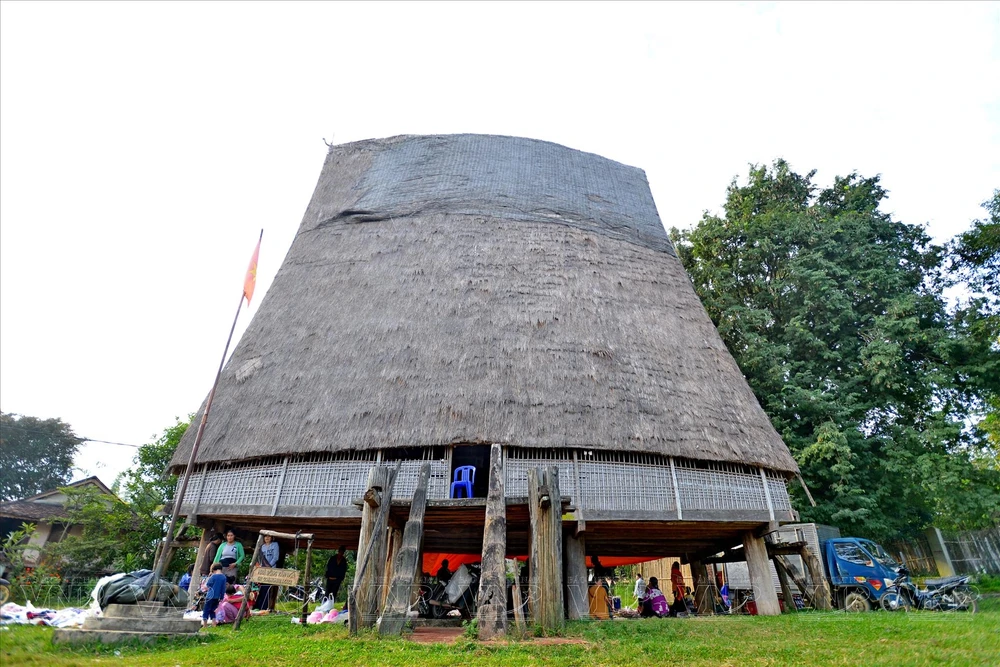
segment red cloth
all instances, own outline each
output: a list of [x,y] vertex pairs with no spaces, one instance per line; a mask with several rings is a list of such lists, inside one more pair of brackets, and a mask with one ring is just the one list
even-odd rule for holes
[[255,287],[256,278],[260,244],[261,241],[259,240],[253,254],[245,277],[244,288],[243,292],[248,304],[250,303]]

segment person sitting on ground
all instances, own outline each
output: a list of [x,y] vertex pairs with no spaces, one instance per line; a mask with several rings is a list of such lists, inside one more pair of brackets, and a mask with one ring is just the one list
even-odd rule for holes
[[659,590],[657,577],[650,577],[644,596],[640,604],[640,615],[644,617],[663,617],[669,613],[669,606],[663,593]]
[[589,613],[591,618],[597,620],[604,620],[610,618],[610,609],[607,591],[601,580],[595,577],[588,589],[588,599]]
[[215,624],[216,611],[224,596],[226,591],[227,581],[225,576],[222,571],[224,567],[220,564],[216,563],[211,566],[211,574],[204,584],[206,588],[206,597],[203,610],[202,623],[202,627]]
[[444,559],[436,575],[438,582],[443,585],[447,585],[452,577],[452,573],[449,569],[449,560]]
[[671,567],[671,590],[673,597],[673,602],[670,606],[669,616],[676,617],[681,613],[687,614],[687,609],[684,600],[686,586],[679,562],[675,561]]
[[216,614],[216,618],[217,624],[226,624],[233,623],[236,619],[244,599],[244,591],[242,587],[228,583],[225,596],[219,605]]
[[241,543],[237,541],[234,531],[231,529],[226,532],[225,537],[226,541],[219,548],[216,553],[215,562],[223,565],[223,571],[229,583],[235,583],[237,575],[238,567],[244,559],[245,555],[244,549]]

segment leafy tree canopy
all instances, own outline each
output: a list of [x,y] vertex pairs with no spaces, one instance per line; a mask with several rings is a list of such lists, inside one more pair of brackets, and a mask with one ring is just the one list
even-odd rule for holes
[[1000,478],[997,471],[974,465],[986,445],[966,428],[967,420],[988,395],[998,364],[997,350],[983,330],[949,312],[943,293],[946,286],[946,249],[933,244],[922,228],[898,222],[879,209],[887,194],[878,177],[838,176],[828,189],[813,184],[814,171],[800,176],[781,159],[769,167],[751,167],[746,184],[730,183],[722,217],[706,213],[694,229],[670,235],[703,303],[767,413],[796,458],[819,506],[812,508],[798,498],[804,519],[836,524],[848,533],[889,539],[915,532],[934,520],[944,527],[979,527],[1000,518]]
[[10,413],[0,413],[0,501],[29,497],[65,485],[71,480],[74,456],[84,440],[75,435],[70,426],[59,419],[42,419]]

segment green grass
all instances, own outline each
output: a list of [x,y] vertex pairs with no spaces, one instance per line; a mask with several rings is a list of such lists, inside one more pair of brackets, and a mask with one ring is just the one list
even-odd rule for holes
[[397,639],[384,640],[371,635],[352,640],[342,626],[292,626],[287,615],[254,618],[235,633],[228,627],[211,629],[198,637],[149,647],[122,646],[68,647],[51,645],[52,629],[17,625],[0,632],[0,663],[5,667],[17,665],[66,667],[98,665],[203,666],[236,664],[297,665],[399,665],[409,667],[424,665],[500,666],[545,665],[556,667],[575,665],[644,666],[670,664],[717,667],[755,665],[1000,665],[1000,597],[984,599],[979,614],[924,612],[851,614],[810,612],[778,617],[725,617],[630,620],[570,623],[563,635],[577,642],[546,646],[537,640],[483,644],[463,636],[450,645],[425,645]]

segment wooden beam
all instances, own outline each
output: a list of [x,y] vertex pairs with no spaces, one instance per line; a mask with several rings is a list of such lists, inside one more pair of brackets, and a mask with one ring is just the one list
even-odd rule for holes
[[744,550],[758,615],[766,616],[773,615],[780,615],[780,609],[773,583],[766,546],[763,538],[757,537],[753,531],[746,531],[743,537]]
[[805,602],[810,605],[815,609],[814,594],[805,577],[785,556],[778,555],[773,558],[777,566],[778,562],[786,572],[792,579],[798,588]]
[[567,614],[570,620],[584,620],[589,618],[588,589],[586,559],[586,539],[584,535],[574,536],[566,534],[564,545]]
[[773,564],[778,577],[784,603],[784,608],[786,613],[796,613],[797,611],[787,572],[782,561],[772,557]]
[[563,562],[561,504],[552,502],[553,498],[560,498],[558,466],[547,467],[528,470],[528,483],[531,545],[529,558],[530,564],[529,578],[533,623],[544,632],[560,632],[564,627],[564,617],[565,613],[562,577]]
[[506,604],[506,576],[505,565],[506,543],[506,507],[504,499],[504,468],[501,444],[493,444],[491,448],[486,514],[482,552],[481,578],[478,596],[478,635],[480,640],[489,640],[506,635],[507,627]]
[[831,594],[822,565],[817,557],[812,552],[807,545],[802,545],[800,554],[809,574],[812,584],[814,593],[813,598],[813,603],[815,609],[822,610],[828,610],[832,608],[831,598]]
[[[243,615],[247,612],[247,608],[249,601],[249,595],[245,594],[240,605],[232,630],[235,632],[239,629]],[[252,570],[256,563],[259,557],[261,548],[263,543],[264,535],[261,533],[258,537],[253,554],[250,561],[250,569]]]
[[416,577],[420,571],[427,490],[430,473],[430,463],[424,463],[419,472],[417,485],[410,508],[409,518],[404,527],[401,546],[393,561],[392,576],[379,630],[380,635],[400,635],[405,627],[413,594],[416,590]]

